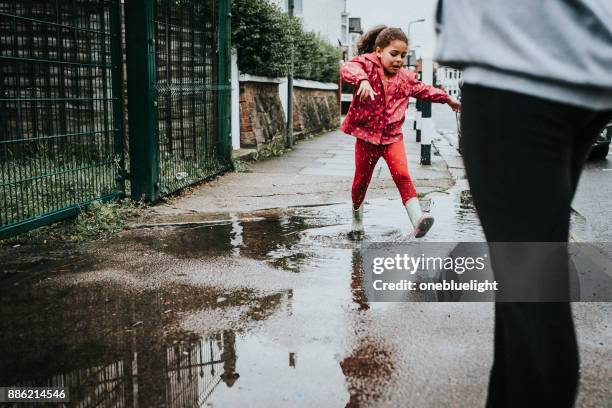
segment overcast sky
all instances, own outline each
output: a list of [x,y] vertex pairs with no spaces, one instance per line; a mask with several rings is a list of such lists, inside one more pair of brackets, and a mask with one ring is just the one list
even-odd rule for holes
[[412,24],[411,33],[411,41],[413,45],[420,45],[422,48],[416,48],[417,55],[426,58],[432,58],[435,45],[434,21],[433,20],[435,6],[438,0],[347,0],[347,7],[350,17],[360,17],[364,31],[378,24],[383,24],[402,28],[406,33],[408,29],[408,21],[425,18],[426,22]]

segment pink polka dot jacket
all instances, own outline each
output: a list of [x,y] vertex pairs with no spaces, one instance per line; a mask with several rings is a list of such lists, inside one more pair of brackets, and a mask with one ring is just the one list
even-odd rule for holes
[[[384,73],[382,65],[378,57],[375,53],[359,55],[342,65],[341,70],[342,81],[354,85],[353,100],[346,117],[341,126],[343,132],[373,144],[391,144],[403,138],[402,127],[410,97],[440,103],[446,103],[450,97],[440,89],[425,84],[417,79],[416,74],[406,69],[401,69],[397,74],[390,78],[386,88],[383,84]],[[360,80],[368,79],[376,94],[375,99],[368,98],[361,102],[356,94]]]

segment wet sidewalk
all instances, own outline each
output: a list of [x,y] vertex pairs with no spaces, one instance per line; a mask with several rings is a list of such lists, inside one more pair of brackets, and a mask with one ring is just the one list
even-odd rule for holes
[[[0,349],[0,385],[63,385],[70,388],[72,406],[185,407],[394,407],[484,406],[492,352],[492,303],[370,303],[363,286],[361,245],[348,239],[353,139],[336,132],[299,143],[289,155],[252,165],[250,173],[229,173],[181,198],[159,206],[143,221],[111,240],[80,245],[51,245],[39,247],[0,248],[2,275],[0,283]],[[452,173],[460,174],[460,163],[452,163],[453,150],[439,137],[431,168],[417,165],[420,149],[409,134],[406,140],[412,177],[437,220],[427,239],[431,241],[478,241],[483,239],[474,208],[463,198],[466,182]],[[604,406],[611,400],[609,359],[612,334],[606,327],[612,310],[608,304],[579,304],[574,308],[582,355],[581,393],[578,406]],[[396,242],[410,240],[410,227],[395,186],[381,161],[366,200],[365,215],[366,240]]]
[[[205,184],[189,195],[173,201],[169,204],[155,206],[154,211],[161,215],[177,215],[198,212],[242,212],[263,209],[350,202],[350,192],[354,169],[354,148],[355,138],[336,131],[298,142],[292,151],[280,157],[249,165],[249,172],[241,173],[230,173]],[[420,161],[420,145],[414,141],[414,131],[406,127],[405,131],[410,135],[404,139],[411,175],[419,193],[425,193],[436,190],[445,190],[453,185],[453,180],[445,161],[440,156],[432,155],[432,166],[421,166]],[[399,200],[399,195],[385,162],[381,159],[376,167],[366,200],[385,198]]]

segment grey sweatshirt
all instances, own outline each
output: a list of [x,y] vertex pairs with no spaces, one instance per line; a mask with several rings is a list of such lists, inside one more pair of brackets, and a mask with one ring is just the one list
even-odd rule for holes
[[436,28],[438,40],[435,58],[442,64],[464,69],[464,82],[517,92],[595,110],[612,109],[612,0],[439,0],[436,16]]

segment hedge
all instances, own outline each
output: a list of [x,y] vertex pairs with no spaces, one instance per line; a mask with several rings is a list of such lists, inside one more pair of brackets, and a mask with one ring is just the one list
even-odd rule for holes
[[232,0],[232,45],[237,49],[239,69],[242,73],[271,77],[282,77],[289,74],[291,67],[291,50],[294,49],[294,60],[293,73],[295,78],[313,80],[325,82],[337,82],[339,73],[339,63],[341,59],[341,54],[340,50],[322,39],[316,34],[311,32],[305,32],[299,20],[290,17],[277,6],[266,0]]

